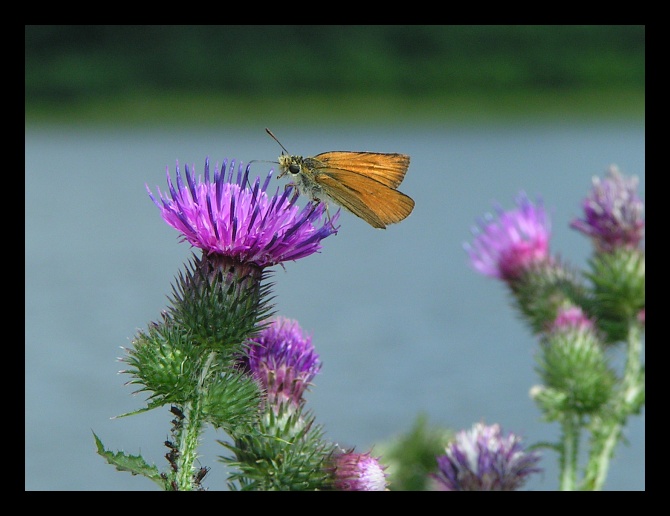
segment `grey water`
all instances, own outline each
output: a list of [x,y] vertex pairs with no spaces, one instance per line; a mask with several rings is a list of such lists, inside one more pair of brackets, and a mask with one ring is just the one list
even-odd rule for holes
[[[590,190],[592,175],[602,176],[610,164],[640,179],[639,194],[645,198],[645,122],[534,123],[392,127],[271,127],[292,154],[312,155],[334,149],[408,153],[411,157],[410,169],[400,189],[416,201],[415,211],[404,222],[379,231],[349,213],[341,213],[339,234],[325,239],[320,253],[272,269],[276,313],[297,320],[310,335],[324,366],[307,395],[307,404],[332,441],[364,452],[409,430],[419,414],[426,414],[429,424],[461,430],[481,421],[521,435],[525,444],[559,440],[558,424],[544,422],[528,392],[539,381],[535,368],[536,340],[511,308],[505,286],[470,269],[463,246],[476,219],[492,209],[494,201],[510,209],[519,190],[542,198],[552,217],[551,251],[576,268],[584,269],[592,250],[589,240],[567,226],[581,211],[581,202]],[[145,394],[134,395],[119,359],[138,330],[143,329],[167,306],[172,282],[193,252],[163,220],[144,187],[166,189],[165,171],[189,162],[201,173],[205,159],[276,160],[281,148],[259,127],[172,130],[60,127],[26,128],[25,157],[25,490],[155,490],[156,486],[146,479],[117,471],[96,454],[93,431],[109,449],[141,455],[162,469],[171,416],[166,408],[116,420],[112,417],[144,407]],[[631,419],[623,434],[628,442],[617,447],[605,486],[607,490],[645,490],[645,413]],[[199,463],[212,468],[203,485],[210,490],[225,490],[225,470],[217,459],[227,451],[215,441],[227,436],[210,428],[205,433]],[[557,454],[543,451],[542,474],[531,477],[524,490],[555,490],[558,486]],[[272,164],[257,162],[251,170],[264,178]]]

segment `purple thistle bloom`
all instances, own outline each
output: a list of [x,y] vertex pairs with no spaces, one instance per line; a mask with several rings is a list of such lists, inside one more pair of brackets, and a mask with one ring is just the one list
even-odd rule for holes
[[211,179],[208,157],[205,162],[204,179],[197,177],[185,166],[185,183],[176,164],[176,186],[166,169],[169,196],[158,191],[159,202],[147,186],[149,195],[159,209],[165,221],[183,234],[183,239],[208,254],[216,254],[234,258],[243,263],[253,263],[260,267],[267,267],[289,260],[296,260],[316,252],[321,248],[320,241],[338,231],[334,225],[339,216],[339,212],[321,226],[317,226],[324,213],[324,205],[307,204],[302,210],[295,204],[298,194],[289,199],[290,188],[285,189],[281,196],[278,190],[273,197],[268,197],[266,191],[273,172],[272,168],[261,187],[260,177],[249,183],[249,164],[243,172],[241,162],[234,176],[235,161],[231,161],[226,177],[227,159],[223,163],[220,171],[217,164]]
[[473,228],[474,239],[472,244],[465,243],[464,247],[470,258],[471,265],[479,272],[485,275],[505,280],[514,280],[534,265],[546,262],[549,258],[550,221],[540,200],[534,205],[525,194],[521,191],[516,200],[517,208],[506,212],[501,206],[495,206],[498,216],[497,220],[490,214],[478,222],[478,227]]
[[381,465],[378,458],[372,457],[370,453],[355,453],[351,451],[336,454],[333,458],[334,470],[334,489],[342,491],[382,491],[387,490],[387,476],[385,472],[385,467]]
[[583,201],[584,219],[576,219],[571,222],[571,227],[591,237],[597,250],[603,252],[610,252],[621,247],[637,248],[643,237],[645,224],[642,215],[644,207],[643,203],[637,194],[638,178],[634,176],[629,178],[622,176],[617,167],[613,165],[608,169],[606,178],[602,180],[598,177],[593,177],[593,186],[591,194]]
[[282,401],[287,400],[296,405],[300,405],[303,400],[303,394],[316,374],[320,371],[321,365],[319,358],[311,342],[311,337],[304,334],[297,321],[281,317],[277,317],[257,335],[252,338],[244,364],[259,381],[267,393],[269,403],[277,407]]
[[586,316],[580,307],[574,306],[560,308],[556,317],[551,326],[550,332],[563,332],[573,330],[573,329],[581,332],[594,330],[595,326],[593,321]]
[[437,456],[438,472],[431,475],[436,490],[457,491],[506,491],[520,489],[529,474],[540,471],[536,466],[540,456],[535,452],[526,453],[520,444],[520,438],[513,434],[506,436],[502,435],[499,425],[486,426],[478,422],[468,431],[460,431],[453,442],[447,446],[445,455]]

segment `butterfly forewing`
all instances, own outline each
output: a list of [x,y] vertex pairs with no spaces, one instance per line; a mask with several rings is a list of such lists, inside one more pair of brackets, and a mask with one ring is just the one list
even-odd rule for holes
[[385,153],[338,151],[319,154],[313,158],[316,171],[321,168],[345,170],[351,171],[376,180],[393,189],[397,188],[403,180],[409,166],[410,159],[408,155],[396,153]]

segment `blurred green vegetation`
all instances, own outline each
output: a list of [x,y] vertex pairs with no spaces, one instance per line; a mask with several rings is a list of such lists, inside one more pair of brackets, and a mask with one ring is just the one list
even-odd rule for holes
[[438,26],[331,26],[312,25],[234,26],[36,26],[25,26],[25,75],[26,121],[55,120],[163,121],[208,120],[217,124],[223,118],[293,117],[297,120],[319,119],[325,116],[341,119],[383,117],[448,119],[489,113],[552,114],[644,116],[645,64],[645,26],[590,26]]
[[411,429],[407,432],[375,447],[373,455],[381,455],[383,465],[387,467],[386,471],[390,490],[397,491],[420,491],[431,490],[430,481],[430,474],[437,472],[437,464],[436,457],[445,453],[446,447],[453,438],[455,434],[452,430],[429,424],[427,414],[421,412],[416,418]]

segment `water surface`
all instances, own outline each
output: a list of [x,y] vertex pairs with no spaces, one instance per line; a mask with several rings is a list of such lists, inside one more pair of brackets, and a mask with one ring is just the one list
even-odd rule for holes
[[[462,430],[481,420],[523,435],[526,443],[558,439],[558,425],[543,423],[527,391],[539,380],[534,370],[535,340],[510,308],[504,285],[471,271],[462,248],[473,222],[497,201],[508,209],[519,190],[542,197],[553,219],[552,252],[581,268],[591,252],[589,241],[568,227],[589,189],[592,175],[600,175],[614,162],[625,173],[638,175],[643,198],[645,181],[645,123],[550,124],[327,129],[271,128],[291,153],[309,155],[330,150],[367,150],[408,153],[413,160],[401,189],[417,202],[410,218],[382,232],[345,212],[339,234],[324,240],[322,253],[277,268],[273,276],[277,312],[295,319],[310,333],[324,365],[306,399],[331,440],[363,451],[410,428],[418,413],[427,413],[430,423]],[[25,488],[31,490],[154,490],[151,481],[116,471],[94,452],[93,430],[110,449],[139,453],[162,468],[171,415],[162,409],[120,420],[111,417],[143,407],[144,395],[133,396],[118,359],[137,331],[156,319],[166,304],[172,281],[192,251],[178,240],[178,233],[163,222],[144,185],[165,187],[165,166],[174,171],[175,161],[194,164],[200,172],[205,159],[274,160],[281,150],[262,128],[166,131],[59,128],[26,130],[26,263]],[[632,419],[624,434],[630,445],[618,447],[606,485],[611,490],[645,490],[645,414]],[[226,451],[214,441],[227,436],[209,429],[201,450],[201,464],[213,468],[204,483],[211,490],[225,489],[225,477],[217,458]],[[544,474],[531,479],[526,489],[555,490],[558,484],[555,455],[545,451]],[[258,162],[253,170],[264,176],[272,165]]]

